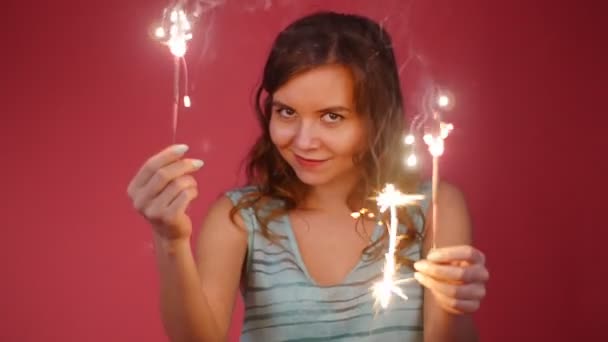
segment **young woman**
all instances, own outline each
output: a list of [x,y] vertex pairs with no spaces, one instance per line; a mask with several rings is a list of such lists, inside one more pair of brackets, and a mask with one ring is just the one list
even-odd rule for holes
[[[257,93],[257,113],[262,133],[248,157],[248,185],[228,192],[213,204],[205,218],[194,256],[189,244],[193,228],[185,209],[199,192],[192,174],[203,165],[201,160],[185,158],[186,145],[171,146],[147,160],[127,188],[136,208],[152,225],[161,283],[162,320],[172,341],[221,341],[227,338],[236,296],[240,288],[245,304],[245,318],[241,339],[247,341],[473,341],[477,339],[471,314],[479,308],[488,278],[483,254],[471,245],[471,227],[463,195],[454,187],[444,183],[439,186],[437,201],[442,210],[434,237],[427,206],[430,200],[429,184],[406,172],[402,164],[404,117],[401,89],[390,37],[377,23],[360,16],[323,12],[300,18],[277,36],[265,66],[262,83]],[[399,277],[417,279],[402,287],[409,299],[393,298],[386,310],[377,306],[370,287],[381,278],[388,238],[373,198],[386,183],[393,183],[403,192],[422,192],[427,196],[419,209],[404,209],[400,211]],[[364,208],[374,215],[350,216]],[[437,248],[429,250],[434,238]]]

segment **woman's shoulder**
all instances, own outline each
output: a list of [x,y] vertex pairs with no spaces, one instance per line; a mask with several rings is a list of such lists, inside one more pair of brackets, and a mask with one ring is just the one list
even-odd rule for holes
[[436,202],[442,206],[451,205],[462,205],[466,203],[466,201],[463,193],[459,186],[446,180],[440,180],[434,192],[432,179],[422,179],[417,186],[417,193],[424,196],[420,204],[421,209],[426,213],[430,211],[433,201],[433,196],[436,196]]
[[229,188],[224,191],[224,195],[228,197],[234,204],[238,203],[243,197],[249,196],[254,194],[259,193],[259,187],[255,185],[242,185],[230,188]]
[[233,205],[234,206],[240,209],[250,209],[263,212],[267,210],[272,210],[283,205],[283,201],[282,200],[265,195],[262,189],[257,185],[244,185],[228,189],[224,193],[225,197],[229,198]]
[[[439,180],[437,188],[437,195],[439,196],[441,195],[451,197],[458,197],[462,196],[462,192],[459,186],[449,181],[443,180]],[[418,184],[418,192],[427,196],[431,198],[433,190],[433,184],[431,179],[422,179]]]
[[440,207],[444,208],[444,214],[448,207],[449,208],[466,208],[467,202],[464,194],[460,187],[454,183],[444,180],[440,180],[437,184],[437,188],[433,190],[433,184],[431,180],[425,180],[420,183],[418,193],[423,195],[425,197],[421,202],[421,209],[425,212],[427,216],[431,213],[433,201]]

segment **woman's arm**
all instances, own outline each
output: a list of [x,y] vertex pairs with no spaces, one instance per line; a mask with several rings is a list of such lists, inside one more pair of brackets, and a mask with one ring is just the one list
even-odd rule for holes
[[214,341],[225,341],[227,337],[232,313],[240,278],[241,270],[247,247],[247,231],[232,223],[228,215],[232,205],[228,198],[223,197],[210,207],[197,241],[197,256],[193,255],[189,240],[182,240],[169,242],[159,237],[155,237],[155,244],[158,267],[160,272],[160,289],[161,315],[165,330],[171,341]]

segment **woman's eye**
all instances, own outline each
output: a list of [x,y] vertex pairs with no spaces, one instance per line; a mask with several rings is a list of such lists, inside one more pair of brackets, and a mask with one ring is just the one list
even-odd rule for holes
[[343,118],[344,117],[338,114],[334,113],[329,112],[331,113],[326,113],[322,118],[325,122],[332,123],[338,122],[342,120]]
[[279,108],[275,111],[281,116],[287,118],[292,117],[295,113],[295,111],[291,109],[287,108]]

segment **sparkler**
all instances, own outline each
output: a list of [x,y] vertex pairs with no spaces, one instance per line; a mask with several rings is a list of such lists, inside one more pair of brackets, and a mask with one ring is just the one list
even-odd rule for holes
[[[431,182],[432,230],[433,234],[432,245],[432,249],[436,248],[435,240],[438,214],[437,199],[437,193],[439,181],[439,158],[443,155],[445,148],[445,140],[454,128],[454,126],[450,123],[443,122],[440,113],[440,109],[447,109],[451,104],[450,98],[446,95],[440,95],[437,99],[437,107],[433,109],[433,123],[431,132],[424,135],[423,139],[427,146],[428,150],[432,157],[432,171]],[[406,139],[406,143],[411,142],[413,145],[413,139]]]
[[[391,184],[387,184],[384,189],[377,198],[377,202],[380,212],[384,212],[390,208],[389,241],[388,251],[385,255],[385,265],[383,271],[383,280],[375,284],[372,288],[376,303],[386,308],[389,304],[392,293],[405,300],[409,299],[399,286],[400,285],[414,280],[414,278],[397,279],[395,275],[396,271],[396,254],[398,219],[396,213],[397,207],[407,206],[423,199],[424,195],[409,195],[401,193]],[[447,95],[440,95],[437,100],[438,108],[433,109],[433,129],[431,133],[425,134],[423,138],[433,159],[432,166],[432,209],[433,235],[432,248],[436,248],[435,241],[438,209],[436,200],[439,177],[439,157],[443,154],[445,147],[444,141],[453,129],[453,124],[442,122],[439,109],[444,109],[448,107],[451,101]],[[418,164],[416,154],[412,153],[406,159],[406,164],[410,167],[414,167]],[[413,120],[410,132],[416,132],[415,126],[424,124],[424,118],[417,117]],[[404,140],[404,144],[414,145],[416,140],[414,134],[408,134]],[[359,214],[364,214],[363,209]],[[361,215],[353,215],[354,218]]]
[[186,0],[179,0],[174,2],[164,10],[161,25],[156,28],[155,33],[156,38],[162,41],[169,49],[173,56],[174,64],[172,123],[172,140],[175,144],[180,102],[180,83],[181,65],[184,69],[184,78],[185,82],[184,89],[185,94],[183,98],[183,103],[186,108],[191,107],[191,101],[187,93],[188,89],[187,82],[187,65],[184,57],[187,51],[187,42],[192,39],[192,24],[185,11]]

